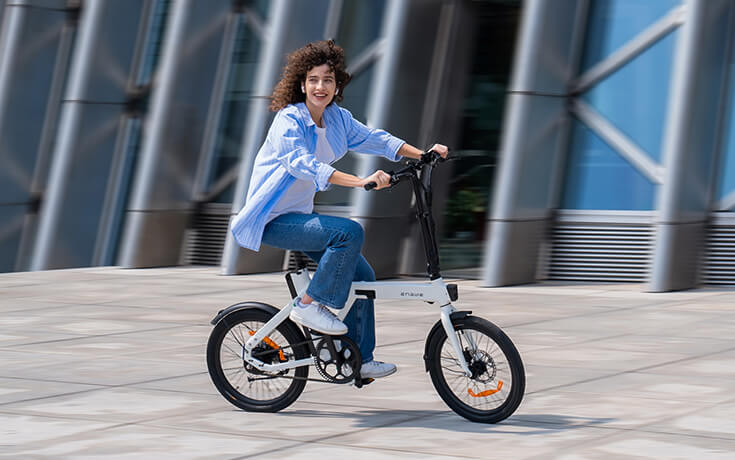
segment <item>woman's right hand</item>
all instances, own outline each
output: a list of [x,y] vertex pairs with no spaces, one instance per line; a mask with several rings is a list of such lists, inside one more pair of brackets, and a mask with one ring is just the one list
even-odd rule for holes
[[377,185],[374,190],[379,190],[386,187],[390,186],[390,175],[382,170],[378,170],[373,173],[362,180],[361,188],[362,187],[371,182],[375,182]]

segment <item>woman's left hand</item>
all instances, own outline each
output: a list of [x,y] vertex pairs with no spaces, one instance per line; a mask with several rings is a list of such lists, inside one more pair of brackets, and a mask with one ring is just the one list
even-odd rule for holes
[[428,150],[431,150],[439,154],[442,158],[446,158],[449,152],[449,148],[444,145],[440,144],[435,144]]

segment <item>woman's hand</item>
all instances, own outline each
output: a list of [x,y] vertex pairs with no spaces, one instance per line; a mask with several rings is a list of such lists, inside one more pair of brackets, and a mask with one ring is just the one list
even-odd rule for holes
[[[398,154],[404,157],[415,159],[420,159],[424,152],[421,150],[405,142],[399,149]],[[449,150],[445,145],[439,144],[435,144],[428,150],[433,150],[437,153],[443,158],[447,157]]]
[[360,185],[363,186],[371,182],[375,182],[377,185],[374,190],[379,190],[386,187],[390,185],[390,175],[382,170],[378,170],[373,173],[362,180],[364,182]]
[[449,152],[449,148],[444,145],[440,144],[435,144],[428,150],[432,150],[437,153],[443,158],[446,158]]

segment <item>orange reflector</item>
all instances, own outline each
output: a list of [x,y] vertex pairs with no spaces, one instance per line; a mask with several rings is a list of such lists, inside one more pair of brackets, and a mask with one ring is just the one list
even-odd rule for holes
[[472,389],[468,389],[468,393],[473,397],[483,397],[491,395],[496,393],[500,391],[503,385],[503,381],[498,381],[498,384],[496,389],[492,389],[480,392],[481,393],[474,393]]
[[[279,356],[281,361],[286,361],[286,359],[283,351],[273,340],[266,336],[263,340],[264,343],[274,349],[279,351]],[[250,336],[252,336],[257,332],[252,330],[248,332]]]

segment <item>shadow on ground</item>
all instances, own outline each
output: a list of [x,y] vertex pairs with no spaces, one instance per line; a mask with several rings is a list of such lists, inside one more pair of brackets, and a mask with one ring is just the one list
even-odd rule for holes
[[[442,411],[379,409],[357,410],[349,412],[340,411],[299,409],[273,414],[274,417],[292,417],[317,419],[351,419],[354,427],[367,428],[398,424],[404,427],[431,428],[450,431],[470,433],[496,433],[515,434],[525,436],[603,426],[617,420],[613,418],[597,418],[581,417],[547,414],[532,414],[516,415],[498,424],[485,424],[472,422],[448,411]],[[532,431],[507,429],[511,427],[536,428]]]

